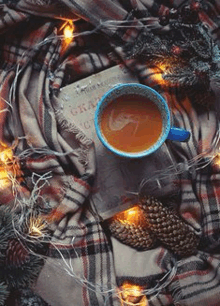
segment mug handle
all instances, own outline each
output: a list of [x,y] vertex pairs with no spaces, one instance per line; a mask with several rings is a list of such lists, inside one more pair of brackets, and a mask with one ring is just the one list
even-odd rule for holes
[[167,139],[174,140],[174,141],[187,142],[189,139],[191,134],[190,133],[190,132],[184,129],[175,127],[171,127],[171,128],[167,137]]

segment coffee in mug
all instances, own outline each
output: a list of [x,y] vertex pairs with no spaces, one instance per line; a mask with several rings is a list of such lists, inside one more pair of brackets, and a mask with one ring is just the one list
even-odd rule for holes
[[125,94],[115,99],[104,108],[100,120],[100,124],[101,132],[109,144],[117,150],[118,150],[130,153],[135,153],[149,149],[159,138],[162,132],[162,118],[161,113],[157,105],[144,96],[140,96],[136,94]]
[[157,92],[148,86],[136,83],[130,83],[128,84],[119,84],[107,92],[98,103],[95,115],[95,126],[97,135],[104,146],[114,153],[124,157],[137,158],[146,156],[154,152],[168,139],[179,141],[188,141],[190,132],[180,128],[171,127],[170,112],[167,104],[164,98]]

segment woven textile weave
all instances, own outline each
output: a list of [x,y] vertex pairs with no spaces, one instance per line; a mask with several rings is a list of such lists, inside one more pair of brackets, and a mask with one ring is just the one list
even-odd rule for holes
[[[176,258],[170,251],[160,246],[149,251],[139,252],[132,249],[107,236],[94,212],[90,208],[89,197],[95,175],[95,149],[92,140],[88,139],[73,122],[69,122],[63,117],[57,96],[62,87],[120,63],[125,65],[138,77],[140,82],[154,88],[164,95],[171,104],[175,125],[190,130],[192,135],[189,143],[169,143],[169,147],[177,163],[187,165],[199,155],[210,150],[214,145],[218,148],[219,117],[218,112],[211,108],[206,109],[197,105],[187,96],[160,86],[152,68],[138,58],[128,58],[124,46],[128,43],[135,43],[143,28],[141,17],[147,9],[158,22],[158,16],[168,8],[178,8],[189,2],[182,0],[60,0],[46,1],[19,0],[15,1],[0,1],[0,104],[2,111],[0,118],[0,141],[10,145],[17,140],[15,154],[21,158],[22,168],[25,175],[25,181],[17,187],[17,195],[19,200],[29,199],[34,186],[33,173],[36,179],[50,173],[47,182],[41,189],[39,203],[47,213],[51,224],[52,237],[47,259],[32,289],[45,301],[41,305],[62,306],[70,305],[83,306],[120,306],[116,288],[125,281],[130,280],[148,289],[155,287],[158,281],[175,266],[176,274],[170,283],[162,290],[148,296],[149,306],[169,306],[173,305],[190,306],[204,305],[211,306],[220,305],[219,287],[220,283],[220,169],[210,162],[206,167],[195,165],[181,170],[179,176],[180,197],[179,210],[182,217],[200,238],[199,250],[197,254],[183,259]],[[200,19],[207,26],[214,41],[220,46],[220,6],[217,0],[207,0],[208,10],[200,12]],[[75,20],[75,32],[93,31],[87,35],[75,37],[72,43],[65,47],[59,30],[66,19]],[[2,205],[14,206],[15,199],[10,186],[0,191]],[[130,27],[109,27],[108,21],[129,21]],[[215,97],[216,110],[220,102],[219,91],[216,87]],[[74,279],[78,276],[84,281],[80,283]],[[26,156],[21,152],[35,152]]]

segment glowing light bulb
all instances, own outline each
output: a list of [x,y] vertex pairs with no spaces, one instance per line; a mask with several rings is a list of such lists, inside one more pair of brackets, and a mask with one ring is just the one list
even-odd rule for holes
[[0,170],[0,189],[1,189],[10,185],[10,180],[9,180],[7,171],[3,170]]
[[68,24],[69,25],[66,25],[63,32],[65,37],[65,39],[67,39],[68,40],[73,38],[73,26],[72,26]]
[[0,187],[1,189],[6,187],[10,185],[11,184],[11,180],[17,176],[21,172],[19,166],[16,162],[15,157],[14,157],[12,148],[7,146],[5,143],[1,142],[0,143]]
[[165,85],[166,83],[166,82],[163,77],[163,75],[167,74],[168,67],[167,64],[163,63],[159,64],[161,65],[157,65],[157,67],[153,68],[149,68],[149,70],[150,70],[152,74],[151,76],[152,80],[153,80],[160,84],[161,85]]
[[218,168],[220,167],[220,153],[218,153],[214,156],[213,161],[214,165]]
[[119,221],[124,224],[131,224],[136,225],[147,226],[146,219],[141,208],[139,206],[135,206],[125,211],[119,213],[115,216],[113,218],[118,220]]
[[64,47],[67,47],[68,44],[71,43],[72,40],[74,35],[73,36],[74,26],[71,19],[70,21],[69,19],[69,21],[67,21],[61,26],[60,31],[63,31],[64,39]]
[[36,217],[38,218],[31,217],[29,223],[30,221],[29,225],[28,234],[33,237],[39,237],[39,238],[44,236],[46,228],[46,224],[43,218],[41,217]]
[[143,289],[141,286],[129,283],[130,282],[124,282],[121,287],[120,290],[120,295],[121,305],[131,305],[148,306],[147,298],[146,297],[143,293]]

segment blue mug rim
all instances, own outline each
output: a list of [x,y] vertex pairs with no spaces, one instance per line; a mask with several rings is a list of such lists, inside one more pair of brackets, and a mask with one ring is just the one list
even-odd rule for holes
[[[106,148],[115,154],[127,158],[141,158],[149,155],[153,153],[160,148],[167,138],[171,128],[170,117],[170,112],[167,103],[163,97],[157,91],[150,87],[146,85],[135,83],[128,83],[126,84],[120,84],[116,85],[105,93],[101,98],[97,104],[94,121],[95,127],[96,132],[99,139]],[[162,104],[164,110],[165,118],[165,129],[164,126],[164,116],[163,119],[163,130],[160,137],[155,144],[148,149],[138,152],[127,152],[119,150],[109,144],[102,133],[100,128],[99,121],[100,116],[102,112],[101,109],[106,98],[112,93],[117,90],[123,88],[128,87],[130,88],[134,86],[140,88],[144,92],[149,91],[157,97],[157,98]],[[154,101],[151,101],[158,105],[162,112],[160,105]],[[134,94],[131,92],[127,94]],[[123,92],[122,95],[126,95]]]

